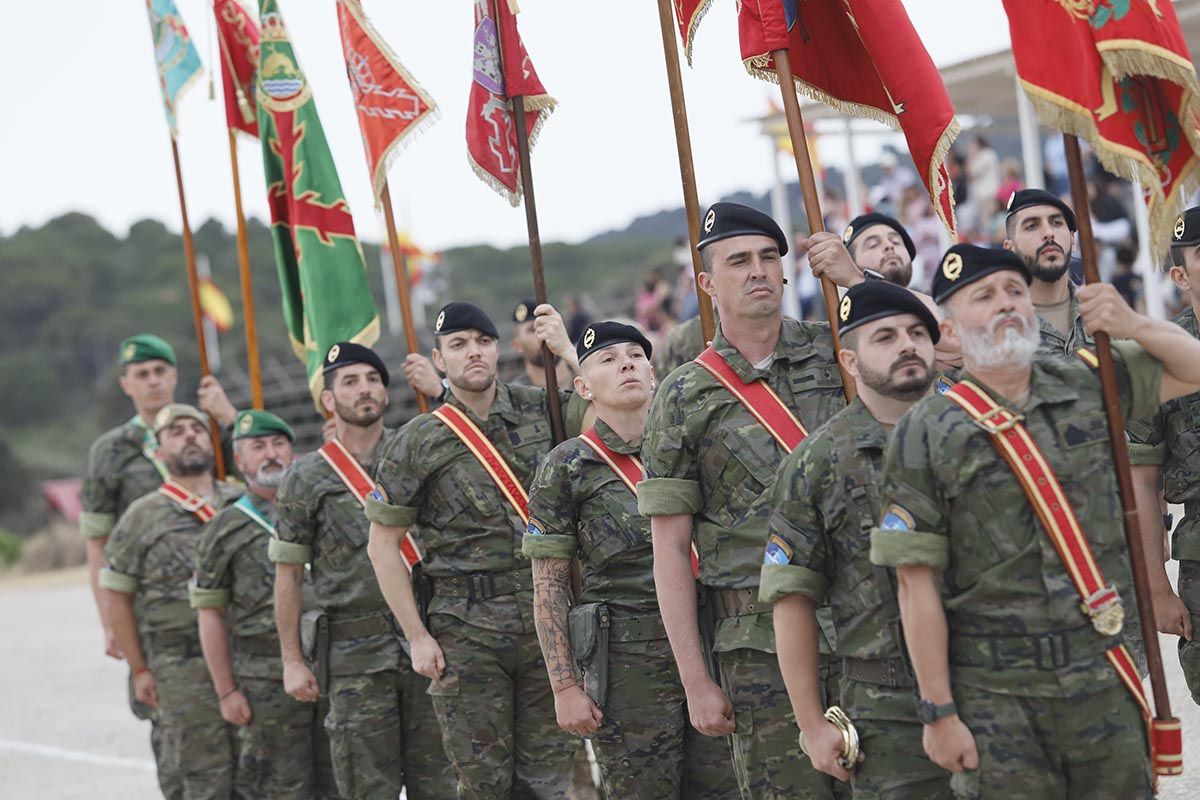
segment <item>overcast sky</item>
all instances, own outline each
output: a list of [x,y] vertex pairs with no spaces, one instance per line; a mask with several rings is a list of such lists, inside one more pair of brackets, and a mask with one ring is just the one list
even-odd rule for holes
[[[122,235],[134,221],[150,216],[178,231],[179,220],[169,143],[157,82],[150,34],[143,0],[61,0],[8,4],[0,32],[0,233],[39,223],[68,211],[85,210]],[[533,167],[543,239],[572,241],[627,224],[634,216],[682,203],[655,0],[520,0],[522,36],[544,83],[560,103],[533,154]],[[473,5],[469,0],[363,0],[366,11],[402,61],[440,106],[443,118],[400,156],[390,175],[394,203],[418,242],[433,249],[483,241],[503,246],[525,242],[524,210],[511,208],[473,175],[465,155],[464,122],[471,77]],[[694,66],[684,76],[702,205],[736,189],[765,190],[772,179],[767,146],[749,119],[764,113],[779,90],[744,73],[738,51],[734,0],[715,0],[697,35]],[[308,76],[361,239],[382,239],[382,223],[374,212],[367,171],[343,63],[333,0],[279,0],[303,69]],[[232,190],[219,74],[215,100],[208,100],[208,78],[185,96],[179,112],[184,179],[193,226],[212,216],[233,227]],[[1008,46],[1008,31],[1000,0],[905,0],[905,5],[936,63],[943,65]],[[267,218],[259,143],[244,138],[239,148],[246,213]],[[206,0],[176,0],[207,69],[213,62],[211,3]],[[840,142],[830,142],[821,155],[831,164],[842,158]],[[862,157],[879,141],[864,143]]]

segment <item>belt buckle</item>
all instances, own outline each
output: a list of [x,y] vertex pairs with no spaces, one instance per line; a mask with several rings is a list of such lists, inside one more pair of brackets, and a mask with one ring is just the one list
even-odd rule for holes
[[[1024,416],[1005,408],[997,408],[976,421],[980,426],[990,433],[999,434],[1012,429],[1023,421]],[[1000,422],[995,422],[992,418],[999,418]],[[1003,419],[1004,415],[1008,415],[1009,419]]]
[[1107,637],[1115,636],[1123,629],[1124,613],[1123,605],[1119,594],[1113,586],[1109,585],[1098,590],[1083,600],[1080,605],[1083,613],[1089,617],[1092,624],[1096,631]]

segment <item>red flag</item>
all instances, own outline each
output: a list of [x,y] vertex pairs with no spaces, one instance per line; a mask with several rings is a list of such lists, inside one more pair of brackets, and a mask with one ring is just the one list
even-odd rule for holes
[[1018,76],[1044,124],[1088,140],[1101,164],[1111,173],[1140,182],[1150,210],[1151,241],[1165,250],[1176,213],[1198,182],[1200,142],[1196,129],[1200,86],[1171,2],[1110,4],[1084,3],[1079,0],[1005,0]]
[[513,0],[476,0],[475,12],[473,79],[469,101],[466,130],[469,159],[477,176],[516,206],[520,203],[519,159],[510,98],[523,95],[529,146],[533,146],[543,124],[557,103],[545,92],[521,40],[512,8]]
[[678,24],[686,58],[690,66],[692,62],[692,50],[695,33],[702,19],[709,9],[713,0],[672,0]]
[[873,119],[903,131],[916,167],[939,215],[952,237],[956,238],[952,185],[944,162],[959,131],[952,104],[939,74],[899,0],[741,0],[739,26],[743,62],[752,75],[776,82],[773,51],[787,48],[798,91],[846,113]]
[[404,67],[366,17],[359,0],[337,0],[342,45],[377,206],[379,206],[388,168],[393,158],[407,145],[409,136],[423,131],[438,119],[439,113],[435,103]]
[[259,56],[259,31],[253,19],[236,0],[214,0],[213,8],[216,19],[216,28],[221,54],[221,69],[228,127],[240,130],[254,137],[258,137],[257,110],[255,105],[254,76]]

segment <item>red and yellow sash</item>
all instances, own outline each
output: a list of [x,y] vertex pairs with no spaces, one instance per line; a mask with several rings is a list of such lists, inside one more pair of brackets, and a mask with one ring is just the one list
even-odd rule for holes
[[[1101,635],[1114,636],[1121,631],[1124,613],[1117,591],[1104,580],[1079,521],[1047,459],[1017,414],[998,404],[979,386],[968,380],[962,380],[944,394],[958,405],[989,434],[993,445],[1011,469],[1055,548],[1081,599],[1080,608]],[[1120,644],[1106,651],[1107,657],[1143,713],[1148,727],[1152,762],[1156,774],[1171,775],[1182,772],[1181,733],[1178,720],[1154,720],[1136,666],[1126,645]]]
[[[376,486],[362,466],[338,440],[334,439],[325,443],[318,451],[320,455],[361,504],[365,505],[367,497],[376,490]],[[411,573],[414,567],[421,562],[423,557],[410,530],[401,543],[401,554],[406,568]]]
[[501,454],[466,414],[455,406],[445,404],[430,412],[447,426],[464,444],[489,475],[497,487],[525,524],[529,522],[529,500],[528,493]]
[[189,490],[175,482],[168,480],[157,491],[168,498],[183,510],[192,513],[203,523],[209,522],[216,514],[216,509],[203,498],[193,493]]
[[606,463],[634,495],[637,495],[637,485],[644,477],[643,465],[637,457],[629,454],[618,453],[605,444],[593,427],[580,434],[580,438],[595,451],[599,458]]
[[694,360],[712,374],[763,426],[786,452],[791,452],[806,438],[807,432],[803,425],[786,406],[774,390],[764,381],[759,379],[749,383],[744,382],[729,365],[725,358],[710,346]]

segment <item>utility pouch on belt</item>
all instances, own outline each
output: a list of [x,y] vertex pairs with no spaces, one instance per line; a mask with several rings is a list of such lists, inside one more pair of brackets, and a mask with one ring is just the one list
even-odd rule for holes
[[301,651],[305,660],[317,679],[319,690],[322,695],[326,694],[329,677],[329,652],[330,648],[329,619],[320,609],[303,612],[300,621]]
[[434,594],[433,580],[426,574],[422,563],[414,564],[410,576],[414,596],[420,619],[425,627],[429,629],[429,606]]
[[719,601],[715,591],[710,588],[698,583],[697,606],[698,629],[702,652],[709,677],[717,684],[721,684],[719,668],[716,660],[715,649],[716,627],[717,623],[716,608]]
[[607,607],[604,603],[588,603],[574,606],[568,613],[569,641],[573,657],[583,677],[585,691],[600,709],[604,708],[608,685],[608,670],[610,619]]

